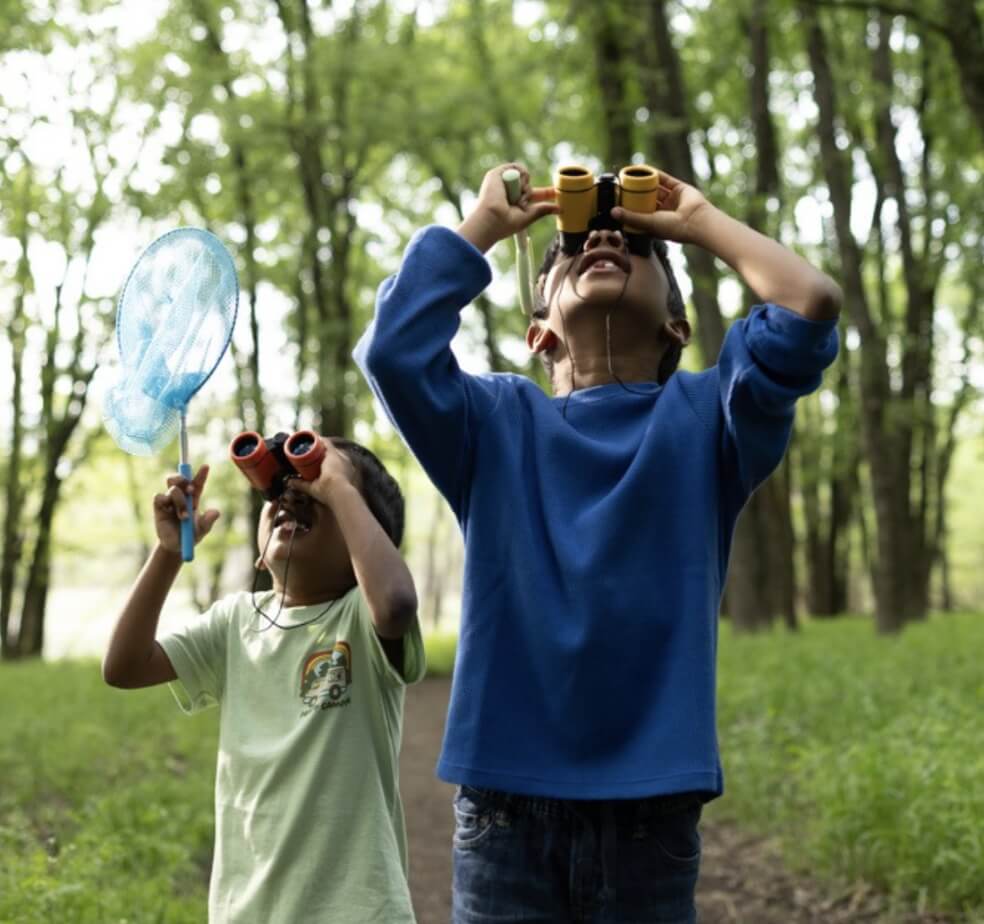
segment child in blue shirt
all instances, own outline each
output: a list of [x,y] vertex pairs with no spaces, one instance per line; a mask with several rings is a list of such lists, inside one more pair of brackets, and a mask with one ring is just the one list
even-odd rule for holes
[[[630,253],[622,230],[592,230],[580,252],[570,256],[553,246],[545,259],[526,341],[551,371],[552,397],[521,375],[466,375],[450,350],[461,310],[490,283],[484,251],[556,209],[550,189],[533,189],[522,167],[522,197],[510,206],[501,180],[506,164],[487,173],[475,209],[456,230],[425,228],[409,244],[400,271],[380,287],[375,318],[356,349],[356,359],[392,421],[457,515],[466,546],[460,643],[439,774],[455,784],[454,921],[463,924],[507,919],[537,921],[692,922],[700,852],[697,828],[702,804],[724,790],[715,729],[717,617],[734,526],[743,504],[783,457],[797,399],[816,389],[837,350],[838,286],[802,258],[716,209],[693,187],[661,174],[660,209],[649,216],[613,209],[612,218],[653,239],[651,254]],[[675,370],[691,331],[665,253],[665,240],[700,245],[734,268],[763,303],[731,326],[716,365],[698,374]]]

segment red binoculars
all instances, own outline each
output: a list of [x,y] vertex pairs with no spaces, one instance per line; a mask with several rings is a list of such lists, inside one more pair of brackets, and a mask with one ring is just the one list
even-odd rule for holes
[[286,489],[289,478],[300,477],[307,481],[313,481],[319,476],[325,448],[319,437],[312,430],[299,430],[290,435],[281,432],[268,439],[253,431],[241,432],[230,444],[230,457],[252,485],[262,493],[267,500],[273,500],[281,496]]

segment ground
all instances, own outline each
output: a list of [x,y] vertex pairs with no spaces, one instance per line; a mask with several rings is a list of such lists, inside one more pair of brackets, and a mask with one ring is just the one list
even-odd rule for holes
[[[698,894],[699,924],[957,924],[950,919],[923,913],[888,912],[884,900],[862,884],[838,889],[786,871],[777,845],[745,833],[732,825],[717,821],[702,822],[703,858]],[[401,759],[402,790],[407,818],[411,864],[411,884],[418,924],[448,924],[450,908],[451,787],[435,779],[434,768],[440,746],[449,689],[448,680],[431,679],[411,689],[407,697],[405,735]]]

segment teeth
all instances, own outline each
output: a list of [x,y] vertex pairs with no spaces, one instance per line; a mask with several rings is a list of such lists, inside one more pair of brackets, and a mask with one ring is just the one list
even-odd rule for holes
[[310,527],[299,523],[293,520],[286,520],[280,524],[279,528],[280,528],[288,532],[295,532],[306,533],[310,531]]
[[310,529],[310,525],[299,522],[290,512],[284,511],[275,519],[274,528],[283,528],[289,531],[295,531],[308,532]]
[[588,265],[586,272],[596,269],[603,270],[607,270],[622,269],[622,267],[613,260],[602,258],[603,259],[598,259]]

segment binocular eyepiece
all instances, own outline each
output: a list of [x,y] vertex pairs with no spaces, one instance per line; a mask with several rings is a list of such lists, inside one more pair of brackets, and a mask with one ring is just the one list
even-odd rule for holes
[[630,253],[648,257],[652,247],[650,235],[625,232],[620,222],[611,217],[610,210],[616,206],[642,213],[655,212],[658,207],[659,171],[649,165],[632,165],[623,168],[617,176],[612,173],[604,173],[596,178],[589,169],[580,165],[568,165],[559,167],[553,179],[559,211],[556,221],[564,254],[573,255],[582,249],[590,232],[594,230],[618,230],[625,236]]
[[291,477],[300,477],[307,481],[313,481],[319,476],[325,448],[318,436],[312,430],[299,430],[290,435],[280,432],[267,439],[253,431],[243,432],[234,438],[229,447],[230,458],[255,488],[260,491],[267,500],[275,500],[283,494]]

